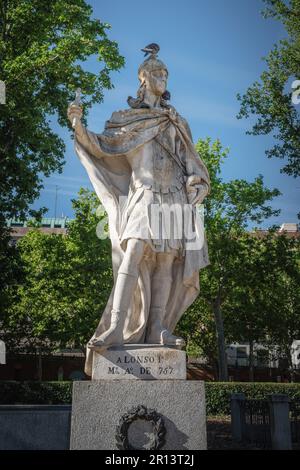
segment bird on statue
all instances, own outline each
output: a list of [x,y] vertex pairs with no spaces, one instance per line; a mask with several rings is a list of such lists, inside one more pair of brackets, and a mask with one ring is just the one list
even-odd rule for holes
[[145,47],[146,48],[140,49],[144,52],[145,52],[144,56],[147,56],[148,54],[155,55],[159,52],[160,48],[160,46],[159,45],[155,43],[152,43]]

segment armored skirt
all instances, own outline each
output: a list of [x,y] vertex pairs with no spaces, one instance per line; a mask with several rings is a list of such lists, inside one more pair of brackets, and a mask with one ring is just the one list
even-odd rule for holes
[[179,184],[176,186],[172,186],[168,191],[156,190],[142,185],[139,187],[130,186],[128,197],[124,203],[121,218],[120,242],[124,251],[126,248],[127,240],[132,238],[144,240],[154,252],[174,253],[180,258],[185,254],[187,235],[193,232],[193,213],[190,212],[185,188],[183,184]]

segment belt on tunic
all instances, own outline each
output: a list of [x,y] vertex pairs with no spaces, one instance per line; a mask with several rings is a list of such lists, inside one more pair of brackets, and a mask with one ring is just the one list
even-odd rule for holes
[[174,193],[181,190],[184,186],[183,182],[179,180],[174,184],[173,184],[166,188],[161,187],[160,183],[155,182],[152,184],[148,184],[141,182],[130,182],[130,188],[132,192],[134,192],[138,189],[143,188],[151,191],[157,193],[167,194],[171,192],[172,193]]

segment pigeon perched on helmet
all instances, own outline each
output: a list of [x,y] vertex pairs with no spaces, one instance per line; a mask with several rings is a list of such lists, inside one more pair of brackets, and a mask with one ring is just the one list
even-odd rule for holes
[[155,43],[152,43],[145,47],[146,48],[140,49],[144,52],[145,52],[144,56],[147,56],[148,54],[155,55],[159,52],[160,48],[160,46],[159,45]]

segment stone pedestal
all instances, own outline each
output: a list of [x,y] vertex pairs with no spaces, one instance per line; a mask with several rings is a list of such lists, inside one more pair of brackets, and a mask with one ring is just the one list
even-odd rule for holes
[[92,380],[140,379],[145,380],[155,380],[186,379],[186,353],[180,350],[168,347],[161,347],[157,345],[126,345],[122,348],[118,347],[110,348],[101,354],[94,354]]
[[94,354],[92,381],[74,382],[73,395],[71,437],[71,449],[110,450],[145,449],[182,450],[186,449],[197,450],[206,449],[206,420],[204,382],[198,381],[186,381],[186,353],[175,348],[152,345],[125,345],[121,348],[111,348],[100,354]]
[[270,416],[270,426],[272,446],[272,450],[292,450],[292,444],[291,427],[289,413],[290,413],[289,402],[289,397],[284,394],[273,394],[269,396]]
[[166,380],[139,381],[125,380],[110,381],[106,380],[74,382],[71,437],[71,449],[108,450],[144,449],[181,450],[187,449],[196,450],[206,449],[206,426],[204,382],[200,381]]

